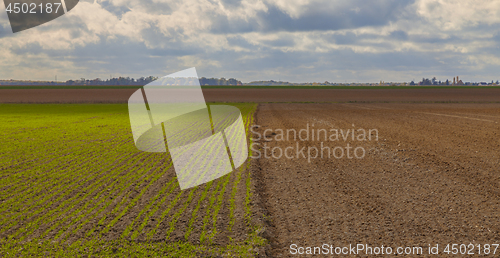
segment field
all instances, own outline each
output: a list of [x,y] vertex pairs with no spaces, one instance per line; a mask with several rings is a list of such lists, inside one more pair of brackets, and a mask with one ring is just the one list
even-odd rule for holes
[[[0,256],[66,256],[85,255],[126,257],[131,256],[214,257],[293,257],[291,246],[316,247],[325,244],[340,247],[359,244],[396,247],[424,247],[439,244],[441,257],[447,244],[472,245],[474,254],[489,244],[490,256],[498,256],[500,249],[493,255],[494,244],[500,244],[500,140],[500,88],[457,88],[292,89],[271,87],[265,88],[224,89],[211,87],[203,89],[207,101],[228,103],[239,108],[243,114],[252,156],[240,170],[196,188],[180,191],[168,154],[140,152],[133,144],[126,104],[101,104],[106,103],[125,103],[134,89],[0,89],[0,104],[0,111],[1,146],[0,151]],[[98,104],[18,104],[23,103],[102,103]]]
[[[114,255],[118,256],[167,255],[185,257],[194,257],[226,254],[237,257],[250,255],[265,242],[257,233],[260,227],[254,220],[252,205],[252,182],[247,163],[238,171],[206,184],[181,192],[170,159],[165,153],[146,153],[136,149],[131,136],[127,106],[123,104],[74,104],[46,105],[1,104],[0,124],[2,147],[0,153],[0,214],[0,257],[35,256]],[[235,104],[241,111],[247,126],[252,123],[255,104]]]
[[[500,101],[500,87],[457,87],[453,86],[441,87],[361,87],[357,86],[347,87],[283,87],[279,86],[269,87],[264,86],[242,87],[209,87],[202,87],[206,101],[213,102],[249,102],[262,103],[269,102],[273,103],[280,102],[322,103],[369,102],[495,102]],[[127,103],[128,99],[133,92],[137,90],[137,87],[98,86],[86,87],[71,86],[63,87],[50,87],[34,86],[28,87],[12,86],[10,87],[0,87],[0,103]]]
[[[440,255],[444,256],[443,250],[447,244],[476,245],[474,252],[478,254],[477,245],[500,244],[500,143],[498,139],[500,132],[500,104],[471,103],[467,104],[401,103],[348,104],[261,104],[257,110],[256,123],[261,126],[254,134],[257,140],[262,134],[261,147],[269,147],[266,159],[263,152],[258,162],[255,176],[264,207],[264,214],[269,217],[267,236],[273,246],[269,250],[273,257],[290,254],[290,244],[296,244],[303,247],[320,246],[325,243],[335,246],[346,246],[359,243],[377,247],[386,246],[395,247],[441,245]],[[371,140],[361,141],[350,136],[336,141],[324,138],[322,134],[305,141],[279,138],[280,129],[306,129],[308,124],[311,129],[378,129],[378,140],[373,136]],[[346,154],[343,158],[327,157],[326,150],[322,157],[307,159],[307,150],[296,158],[294,149],[287,154],[295,158],[279,158],[280,151],[297,143],[302,147],[317,147],[319,151],[322,143],[326,146],[344,146],[363,147],[366,151],[364,158],[348,158]],[[316,156],[313,148],[311,157]]]

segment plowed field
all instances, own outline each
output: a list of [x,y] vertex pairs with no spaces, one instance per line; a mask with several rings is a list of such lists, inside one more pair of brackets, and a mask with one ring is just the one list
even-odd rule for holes
[[500,89],[450,89],[371,90],[203,89],[207,101],[240,102],[253,101],[261,104],[233,103],[243,114],[253,157],[240,170],[196,188],[180,191],[171,160],[165,153],[141,153],[133,144],[126,104],[19,104],[24,103],[126,102],[133,90],[84,89],[82,95],[72,90],[0,90],[0,103],[12,102],[17,104],[0,104],[0,215],[0,256],[73,256],[84,255],[107,256],[241,257],[250,256],[287,257],[309,252],[325,254],[326,249],[350,256],[364,256],[368,250],[353,252],[350,246],[372,248],[391,247],[393,256],[402,248],[402,256],[415,257],[420,249],[424,257],[437,246],[438,257],[457,253],[497,256],[500,252],[500,200]]
[[[357,89],[353,87],[349,89],[294,89],[286,88],[280,89],[263,87],[262,89],[250,88],[239,89],[235,88],[220,88],[212,89],[204,87],[203,91],[206,101],[213,102],[339,102],[343,103],[348,102],[479,102],[500,102],[500,88],[494,88],[412,88],[408,89],[395,87],[391,89]],[[0,103],[127,103],[129,96],[138,89],[112,89],[108,88],[98,89],[0,89]]]
[[[259,147],[268,146],[268,154],[292,146],[319,147],[323,141],[325,146],[344,146],[348,144],[366,149],[365,158],[311,158],[310,162],[301,155],[290,158],[277,158],[279,153],[258,159],[255,169],[257,183],[269,229],[266,235],[272,242],[267,254],[275,257],[287,257],[299,251],[306,252],[308,247],[320,247],[324,244],[339,247],[361,244],[373,247],[392,247],[395,253],[397,247],[423,247],[423,253],[428,255],[428,245],[439,245],[439,255],[445,255],[446,244],[464,244],[477,255],[483,245],[500,243],[500,104],[260,104],[257,112],[255,137],[262,135]],[[336,141],[325,140],[323,136],[305,141],[277,138],[281,132],[276,129],[294,129],[298,132],[307,127],[319,129],[378,129],[378,140],[362,141],[350,137]]]

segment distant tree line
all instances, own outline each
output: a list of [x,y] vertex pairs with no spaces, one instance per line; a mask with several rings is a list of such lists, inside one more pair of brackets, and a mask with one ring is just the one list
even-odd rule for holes
[[[115,86],[128,85],[133,85],[142,86],[147,84],[158,79],[158,77],[150,76],[148,77],[143,77],[136,79],[128,77],[122,77],[114,78],[103,80],[99,78],[89,80],[89,79],[82,78],[78,80],[69,80],[64,82],[48,81],[34,81],[12,80],[0,80],[0,85],[39,85],[37,86],[46,85],[66,85],[71,86],[92,85],[111,85]],[[200,85],[242,85],[242,82],[233,78],[228,79],[222,78],[207,78],[203,77],[199,79]],[[182,83],[180,82],[172,82],[175,83]]]
[[491,83],[483,82],[462,82],[462,80],[455,81],[453,82],[447,79],[446,81],[437,80],[436,77],[431,78],[433,79],[424,78],[423,77],[421,82],[416,83],[413,81],[410,82],[410,85],[421,85],[425,86],[436,85],[467,85],[476,86],[485,85],[483,86],[490,85],[499,85],[498,79],[495,83],[492,79]]
[[242,85],[242,82],[233,78],[227,79],[223,78],[217,79],[219,78],[208,78],[202,77],[198,80],[200,81],[200,85]]
[[[431,78],[433,79],[423,78],[422,77],[422,81],[418,82],[418,85],[450,85],[451,84],[448,79],[444,82],[443,83],[440,79],[439,82],[436,78],[436,77]],[[410,85],[417,85],[414,81],[412,81],[411,80]]]
[[79,79],[81,80],[69,80],[64,83],[66,85],[70,85],[68,86],[75,85],[136,85],[140,86],[145,85],[157,79],[157,77],[150,76],[148,77],[142,77],[138,79],[136,79],[128,77],[123,77],[113,78],[105,80],[100,80],[102,79],[98,78],[91,80],[87,80],[84,78]]
[[[410,85],[421,85],[425,86],[434,85],[455,85],[492,86],[496,86],[500,85],[498,79],[495,83],[492,79],[491,83],[485,82],[463,82],[456,77],[457,80],[448,80],[444,81],[438,80],[434,76],[432,79],[424,78],[419,82],[412,81],[408,84],[407,82],[401,83],[386,83],[382,81],[379,83],[334,83],[326,81],[322,83],[321,82],[305,83],[294,83],[283,81],[276,81],[272,80],[266,81],[254,81],[244,84],[240,81],[233,78],[228,79],[222,78],[210,78],[202,77],[198,79],[200,84],[201,85],[211,85],[215,86],[219,85],[236,86],[242,85],[259,86],[319,86],[366,85],[370,86],[385,85],[403,86]],[[114,86],[129,85],[133,85],[142,86],[150,83],[158,79],[159,77],[149,76],[136,79],[128,77],[120,77],[103,80],[99,78],[90,80],[83,78],[79,80],[57,81],[36,81],[14,80],[0,80],[0,85],[35,85],[39,86],[48,85],[70,85],[68,86],[77,85],[110,85]],[[167,80],[165,83],[169,85],[195,85],[196,78],[183,78],[185,79],[176,78],[172,81],[168,81],[168,79],[163,77],[162,80]]]
[[294,83],[283,81],[278,81],[270,80],[268,81],[254,81],[247,83],[245,83],[245,85],[254,86],[326,86],[339,85],[336,83],[331,83],[327,81],[323,83],[317,82],[298,83]]

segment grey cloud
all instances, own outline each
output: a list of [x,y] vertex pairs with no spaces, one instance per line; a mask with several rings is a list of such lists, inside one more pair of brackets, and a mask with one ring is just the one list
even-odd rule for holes
[[173,9],[168,3],[151,0],[141,0],[141,8],[144,8],[146,13],[153,15],[170,15],[174,11]]
[[423,54],[419,52],[410,51],[406,52],[364,53],[357,53],[351,50],[348,49],[344,50],[334,51],[322,57],[333,62],[328,67],[340,70],[357,70],[380,69],[394,69],[399,70],[410,69],[414,70],[439,65],[439,62],[433,58],[432,54]]
[[118,17],[121,18],[123,14],[127,13],[128,12],[132,10],[126,6],[116,6],[111,3],[112,2],[105,1],[100,3],[101,7],[106,10],[112,13]]
[[276,47],[291,47],[295,45],[294,37],[290,36],[286,37],[283,37],[278,39],[272,40],[262,40],[262,43],[269,46]]
[[227,40],[229,45],[234,46],[243,47],[241,48],[256,50],[255,48],[256,46],[247,41],[245,38],[239,35],[233,35],[229,36],[225,39]]
[[404,41],[408,39],[408,35],[405,31],[399,30],[395,31],[394,31],[390,33],[390,37],[391,37],[395,39]]
[[459,37],[455,35],[447,35],[449,36],[445,38],[435,35],[412,35],[410,36],[409,37],[410,41],[417,43],[439,44],[448,43],[458,42],[462,43],[469,42],[474,39],[463,37]]
[[341,45],[352,44],[356,42],[357,42],[360,37],[356,36],[357,35],[351,32],[348,32],[344,34],[339,34],[335,35],[332,37],[335,43]]
[[[121,36],[111,40],[104,37],[97,43],[88,44],[84,47],[78,47],[74,49],[44,49],[37,43],[28,44],[23,47],[17,47],[10,50],[21,58],[21,60],[29,60],[24,57],[42,54],[49,56],[51,61],[64,61],[71,59],[76,67],[80,67],[84,70],[90,70],[99,73],[103,71],[115,73],[126,74],[130,76],[161,75],[166,67],[168,67],[167,63],[174,63],[177,57],[198,54],[201,50],[182,45],[182,42],[169,44],[168,47],[149,49],[141,42],[133,42]],[[43,64],[42,59],[35,62],[28,61],[21,63],[25,67],[32,67],[34,70],[37,67],[47,67],[47,64]],[[81,76],[86,76],[84,71]]]
[[11,35],[13,34],[10,25],[7,14],[6,12],[0,12],[0,38],[6,37]]
[[[433,69],[441,65],[432,54],[424,54],[414,51],[398,53],[356,53],[349,49],[344,49],[332,51],[328,53],[312,53],[308,51],[299,51],[285,52],[277,49],[265,48],[261,47],[257,55],[253,56],[247,53],[240,53],[229,51],[219,52],[203,55],[203,59],[211,59],[220,61],[223,66],[222,70],[227,70],[236,69],[244,76],[244,71],[261,70],[286,69],[297,71],[297,76],[306,78],[305,69],[300,67],[313,66],[315,71],[328,70],[357,70],[361,71],[377,69],[385,69],[402,71],[407,69],[412,70]],[[247,58],[240,58],[245,56]]]
[[258,12],[257,16],[247,21],[241,20],[229,20],[225,17],[215,17],[212,32],[217,33],[239,33],[253,31],[267,32],[282,31],[294,31],[333,30],[350,29],[368,26],[379,26],[384,25],[391,21],[397,20],[400,16],[405,14],[405,8],[414,1],[410,0],[385,0],[371,1],[353,0],[341,8],[337,8],[326,0],[324,4],[310,5],[304,7],[303,14],[296,19],[278,7],[273,5],[268,5],[268,10],[264,11]]
[[230,9],[234,9],[240,6],[242,1],[243,0],[221,0],[222,3],[225,8]]
[[[45,52],[39,43],[30,43],[21,47],[17,46],[14,47],[10,49],[12,52],[18,55],[31,54],[35,55]],[[53,50],[49,50],[46,52],[52,52],[57,53],[57,51]]]
[[500,32],[496,32],[496,33],[492,35],[491,39],[497,42],[500,42]]
[[242,19],[232,20],[230,21],[227,16],[218,15],[211,18],[212,23],[211,32],[216,34],[237,33],[246,33],[256,31],[261,31],[260,26],[255,17],[252,18],[247,21]]
[[[254,46],[260,50],[247,53],[238,53],[229,51],[200,55],[204,59],[220,61],[222,67],[204,67],[200,68],[204,75],[215,76],[235,77],[245,81],[265,79],[283,79],[297,82],[316,81],[337,81],[333,71],[337,71],[342,77],[349,81],[366,81],[391,80],[398,74],[401,80],[409,81],[413,79],[419,80],[423,77],[431,77],[435,76],[439,79],[446,80],[458,75],[469,80],[490,74],[495,74],[500,66],[490,64],[486,69],[474,70],[468,65],[462,65],[468,61],[469,55],[450,51],[445,51],[439,54],[429,52],[409,51],[374,53],[357,53],[349,49],[334,50],[327,53],[317,53],[306,51],[283,52],[283,50]],[[500,49],[492,50],[487,49],[486,53],[498,53]],[[357,71],[357,74],[350,75],[351,71]],[[378,78],[373,78],[373,74],[378,74]]]
[[12,34],[12,29],[10,27],[6,26],[4,26],[0,25],[0,38],[11,36],[13,33]]

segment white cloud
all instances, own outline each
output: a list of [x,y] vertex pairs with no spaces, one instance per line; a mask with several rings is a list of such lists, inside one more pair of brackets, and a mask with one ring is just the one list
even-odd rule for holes
[[[259,74],[297,81],[347,79],[357,81],[367,80],[376,81],[434,72],[433,76],[447,76],[455,71],[463,73],[469,70],[471,79],[481,75],[493,76],[492,71],[500,65],[497,46],[500,40],[493,37],[500,34],[500,1],[483,1],[422,0],[410,1],[379,0],[375,1],[303,0],[185,0],[86,0],[81,2],[66,15],[44,25],[16,34],[0,29],[0,62],[0,78],[51,79],[54,72],[64,73],[68,78],[95,77],[111,73],[131,76],[156,75],[169,71],[180,70],[188,66],[198,66],[201,75],[235,77],[245,80],[260,80]],[[8,20],[0,4],[0,26],[8,27]],[[306,71],[298,67],[314,68],[317,72]],[[431,76],[431,73],[415,77]],[[46,78],[43,74],[52,74]]]
[[268,4],[275,5],[293,18],[298,18],[303,12],[305,8],[303,7],[309,6],[313,0],[267,0],[266,3]]
[[442,30],[447,31],[455,31],[463,29],[465,27],[472,27],[481,24],[486,24],[490,25],[500,23],[500,1],[496,0],[463,0],[459,1],[453,0],[418,0],[415,4],[418,14],[433,23]]

